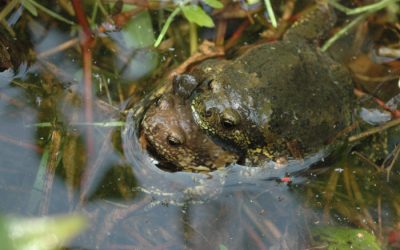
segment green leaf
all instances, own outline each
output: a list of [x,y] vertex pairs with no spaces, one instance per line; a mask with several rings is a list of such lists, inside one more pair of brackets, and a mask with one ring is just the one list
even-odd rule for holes
[[148,11],[143,11],[134,17],[130,19],[130,21],[126,23],[122,29],[122,33],[124,40],[125,44],[130,48],[138,49],[139,48],[145,48],[153,45],[155,40],[153,28],[150,15]]
[[380,250],[381,249],[375,236],[365,230],[361,229],[356,229],[344,227],[324,226],[318,226],[311,229],[312,236],[315,241],[315,246],[323,245],[328,247],[323,248],[329,250],[340,249],[344,250],[359,249]]
[[195,5],[190,5],[186,6],[181,6],[181,8],[185,17],[191,22],[193,22],[200,26],[209,27],[214,27],[214,24],[210,16],[205,13],[199,6]]
[[202,0],[203,2],[212,7],[216,9],[219,9],[223,7],[223,5],[220,1],[216,0]]
[[33,5],[32,4],[29,0],[22,0],[21,3],[27,11],[28,10],[33,16],[37,16],[37,10],[35,6]]
[[0,249],[4,249],[15,250],[15,249],[9,236],[9,232],[7,230],[6,223],[4,219],[4,217],[0,217]]
[[75,25],[75,23],[65,18],[53,11],[47,8],[42,5],[41,5],[33,0],[20,0],[24,2],[24,3],[22,3],[26,8],[25,4],[23,4],[29,2],[28,5],[30,5],[35,8],[34,12],[36,12],[36,8],[40,10],[54,18],[71,25]]
[[219,250],[228,250],[228,249],[225,245],[221,244],[219,246]]
[[[86,227],[87,223],[86,219],[82,216],[78,215],[65,215],[67,216],[32,218],[4,218],[3,225],[0,225],[5,228],[9,237],[9,241],[11,240],[13,246],[18,250],[50,250],[57,249],[74,236],[80,232]],[[12,248],[0,248],[3,249],[14,249]],[[2,247],[4,242],[0,243]]]

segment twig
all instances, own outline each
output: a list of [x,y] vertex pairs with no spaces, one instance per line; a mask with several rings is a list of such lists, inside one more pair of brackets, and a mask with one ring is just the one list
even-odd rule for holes
[[356,151],[355,151],[351,153],[355,155],[368,164],[372,166],[378,171],[381,169],[373,162],[362,154]]
[[362,195],[362,193],[356,180],[355,176],[352,173],[349,177],[350,179],[350,183],[354,196],[354,200],[358,205],[361,209],[365,223],[369,226],[370,230],[371,229],[375,232],[377,232],[377,229],[373,219],[367,208],[366,203]]
[[[146,9],[142,7],[139,7],[135,8],[135,9],[117,14],[111,17],[105,16],[107,17],[107,21],[102,23],[98,29],[98,32],[103,33],[110,30],[110,23],[112,28],[116,28],[117,29],[122,27],[123,25],[132,20],[132,18],[140,13]],[[101,10],[105,7],[102,7]],[[103,14],[106,15],[107,13]],[[112,26],[115,25],[115,27]],[[98,5],[101,6],[103,5]]]
[[377,198],[377,205],[378,221],[378,238],[383,241],[384,237],[383,239],[382,221],[382,204],[381,197],[380,194]]
[[[152,1],[144,0],[122,0],[123,4],[124,3],[130,4],[138,6],[144,7],[148,8]],[[120,0],[118,0],[108,0],[108,2],[116,2]],[[153,2],[160,3],[159,1],[155,1]]]
[[376,76],[374,77],[370,76],[366,76],[359,73],[353,73],[354,77],[359,79],[359,80],[371,82],[378,84],[384,82],[390,81],[393,80],[398,79],[399,76],[397,75],[392,74],[381,76]]
[[374,134],[385,130],[395,126],[400,125],[400,118],[398,118],[390,121],[380,126],[372,128],[368,130],[353,136],[349,137],[348,141],[351,142],[353,142],[369,136]]
[[359,7],[352,9],[346,7],[336,2],[338,1],[334,0],[330,0],[329,3],[336,8],[341,11],[347,14],[347,15],[351,15],[360,14],[364,12],[375,12],[381,9],[387,7],[390,3],[394,3],[400,0],[382,0],[372,4]]
[[[399,118],[400,116],[400,110],[395,109],[388,107],[384,101],[376,97],[373,97],[373,100],[380,106],[384,109],[390,112],[392,116],[392,118]],[[359,89],[355,88],[354,87],[353,93],[358,97],[366,96],[370,94],[368,94]]]
[[72,39],[63,43],[62,43],[55,47],[47,50],[43,52],[38,54],[37,57],[38,58],[42,59],[42,58],[50,56],[56,53],[60,52],[69,48],[79,43],[79,39],[75,38],[73,39]]
[[330,216],[330,212],[332,208],[332,201],[335,194],[338,183],[338,181],[340,176],[338,172],[337,171],[333,171],[330,176],[324,191],[324,196],[323,196],[325,203],[325,205],[323,211],[323,221],[325,222],[329,221]]
[[387,173],[387,182],[389,182],[390,173],[395,163],[396,163],[399,156],[400,150],[400,144],[398,144],[393,151],[394,151],[394,156],[392,161],[388,168],[386,169]]
[[224,55],[224,51],[220,48],[216,47],[213,43],[206,40],[199,46],[199,47],[198,51],[189,58],[186,60],[178,67],[168,74],[168,79],[172,79],[174,75],[179,74],[186,72],[189,66],[195,63],[197,63],[206,59],[214,57],[222,56]]

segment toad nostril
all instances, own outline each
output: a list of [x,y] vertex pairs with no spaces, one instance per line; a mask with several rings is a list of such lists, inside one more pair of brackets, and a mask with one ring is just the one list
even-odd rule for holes
[[231,129],[234,127],[235,127],[235,125],[234,121],[227,119],[222,119],[222,121],[221,122],[224,128]]
[[205,80],[207,87],[208,90],[213,90],[213,83],[212,85],[213,81],[212,79],[208,79],[206,80]]
[[167,141],[169,145],[174,146],[178,146],[183,144],[183,142],[181,138],[175,137],[172,135],[171,135],[167,137]]
[[240,117],[236,111],[230,109],[226,109],[221,115],[220,120],[222,126],[227,129],[232,129],[238,125],[240,121]]

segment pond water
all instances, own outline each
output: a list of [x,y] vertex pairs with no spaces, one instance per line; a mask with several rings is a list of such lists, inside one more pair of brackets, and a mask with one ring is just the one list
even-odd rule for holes
[[[300,160],[291,160],[283,167],[271,162],[262,167],[248,167],[236,164],[209,173],[167,172],[156,167],[155,160],[142,147],[139,128],[141,115],[152,100],[152,93],[171,83],[166,76],[173,70],[180,69],[192,50],[205,38],[221,42],[226,27],[225,43],[227,57],[233,57],[237,51],[251,43],[276,39],[309,1],[299,2],[294,9],[290,7],[295,1],[273,5],[279,17],[286,16],[275,31],[266,20],[260,4],[245,8],[243,4],[224,2],[228,8],[213,17],[217,29],[201,29],[190,24],[181,16],[177,16],[157,50],[153,45],[173,7],[172,3],[133,7],[129,1],[95,1],[84,6],[95,37],[90,46],[83,45],[84,37],[69,1],[60,1],[60,4],[46,5],[52,16],[36,6],[39,15],[34,17],[28,7],[15,6],[3,20],[9,24],[9,29],[1,28],[6,45],[15,49],[16,58],[5,68],[0,67],[0,211],[1,215],[38,216],[79,212],[90,218],[90,227],[67,245],[71,249],[303,249],[313,246],[327,248],[330,239],[324,239],[316,228],[329,225],[338,230],[357,228],[372,234],[382,247],[399,247],[400,180],[398,155],[399,130],[395,116],[398,102],[399,57],[378,55],[376,51],[399,43],[398,13],[382,12],[380,21],[362,19],[346,35],[335,42],[327,52],[350,68],[357,87],[370,94],[353,98],[360,105],[354,112],[364,111],[363,119],[376,124],[369,125],[355,117],[356,128],[345,139],[350,141],[330,158],[322,152]],[[333,31],[339,30],[355,19],[337,11],[339,21]],[[379,127],[385,126],[372,135],[357,139],[360,133]],[[374,98],[392,106],[392,114],[377,105]],[[340,240],[356,247],[358,242],[349,242],[344,235]],[[58,19],[54,12],[70,20],[73,24]],[[111,30],[111,18],[119,25]],[[2,8],[11,3],[1,3]],[[372,11],[368,16],[377,17]]]

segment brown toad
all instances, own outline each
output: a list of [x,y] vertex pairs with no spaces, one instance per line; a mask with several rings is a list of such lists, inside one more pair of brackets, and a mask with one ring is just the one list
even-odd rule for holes
[[326,147],[337,134],[350,124],[352,116],[352,79],[346,68],[331,59],[327,54],[320,51],[312,44],[313,40],[322,36],[331,27],[335,20],[333,11],[325,4],[318,4],[310,12],[291,27],[281,41],[259,45],[250,49],[235,59],[219,63],[218,67],[212,66],[206,61],[195,70],[193,74],[201,86],[193,96],[191,106],[194,119],[199,126],[211,136],[226,145],[238,149],[250,162],[258,164],[266,159],[276,159],[281,156],[295,158],[314,153]]
[[142,122],[142,129],[144,136],[157,156],[168,165],[172,165],[172,171],[186,171],[203,172],[217,169],[223,167],[227,164],[236,161],[238,157],[235,153],[226,150],[214,143],[197,125],[193,120],[190,108],[190,103],[188,99],[195,85],[193,83],[194,79],[190,76],[184,75],[173,80],[173,88],[171,92],[163,94],[159,99],[150,106],[146,112]]

